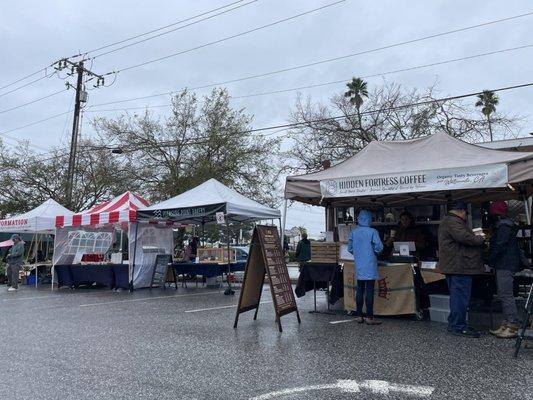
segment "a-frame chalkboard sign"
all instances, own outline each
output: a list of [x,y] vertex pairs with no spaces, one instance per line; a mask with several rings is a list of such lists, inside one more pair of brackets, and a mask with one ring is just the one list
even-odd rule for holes
[[157,254],[155,261],[154,269],[151,282],[150,289],[155,286],[158,286],[166,290],[166,279],[168,267],[172,260],[172,256],[169,254]]
[[282,333],[281,317],[295,311],[299,323],[301,322],[283,253],[278,232],[276,226],[255,226],[253,234],[238,305],[234,325],[236,329],[240,314],[255,309],[254,320],[256,320],[266,273],[270,287],[279,330]]

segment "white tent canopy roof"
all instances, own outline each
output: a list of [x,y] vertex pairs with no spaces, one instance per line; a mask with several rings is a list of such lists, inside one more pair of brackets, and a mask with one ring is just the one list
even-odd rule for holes
[[215,179],[211,179],[194,188],[170,199],[138,210],[138,219],[162,219],[178,221],[185,223],[208,223],[213,222],[216,212],[224,212],[229,220],[238,221],[272,219],[280,218],[280,211],[265,206],[240,194],[224,185]]
[[9,233],[53,233],[55,229],[55,217],[58,215],[70,215],[74,213],[67,209],[52,199],[49,199],[39,206],[32,210],[22,214],[6,219],[0,221],[0,232]]
[[[469,144],[443,133],[439,133],[417,139],[401,141],[373,141],[357,154],[346,160],[326,170],[305,175],[286,177],[285,198],[319,205],[325,198],[337,203],[342,198],[360,199],[377,203],[411,201],[416,197],[420,198],[423,194],[440,192],[440,200],[444,200],[442,194],[459,190],[470,196],[472,191],[500,193],[510,190],[506,184],[526,182],[533,179],[533,153],[496,150]],[[427,198],[428,202],[436,200],[434,195]],[[414,193],[420,193],[420,195],[406,196]]]

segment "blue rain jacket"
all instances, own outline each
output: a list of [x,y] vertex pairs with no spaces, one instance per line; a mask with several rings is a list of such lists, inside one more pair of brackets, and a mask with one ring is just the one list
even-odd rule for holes
[[348,244],[348,250],[354,257],[354,262],[356,270],[356,276],[358,280],[374,280],[378,279],[377,256],[383,249],[383,244],[376,229],[370,227],[372,220],[372,214],[366,210],[361,210],[358,217],[358,226],[351,232]]

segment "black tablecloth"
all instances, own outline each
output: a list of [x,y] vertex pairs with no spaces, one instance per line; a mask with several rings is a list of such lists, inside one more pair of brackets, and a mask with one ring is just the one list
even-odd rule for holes
[[[173,263],[172,267],[176,275],[199,275],[204,276],[208,278],[218,276],[222,276],[223,274],[228,272],[228,264],[208,263]],[[245,270],[246,262],[238,262],[234,263],[230,263],[230,272],[243,271]]]
[[295,290],[296,296],[300,297],[304,296],[306,292],[314,289],[327,288],[328,282],[334,281],[335,271],[341,267],[335,263],[313,263],[309,262],[302,265]]
[[128,283],[129,279],[128,274],[128,265],[122,264],[110,264],[106,265],[56,265],[55,270],[59,286],[78,287],[82,285],[91,285],[95,283],[110,288],[119,288],[128,289]]

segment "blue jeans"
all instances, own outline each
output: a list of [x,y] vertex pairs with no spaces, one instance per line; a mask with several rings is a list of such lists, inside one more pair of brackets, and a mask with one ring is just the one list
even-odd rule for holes
[[356,304],[357,312],[358,316],[363,316],[363,304],[367,305],[366,306],[366,317],[373,317],[374,291],[375,284],[375,280],[357,280],[356,299]]
[[446,278],[450,294],[450,314],[448,318],[448,327],[453,331],[462,331],[468,328],[467,319],[467,311],[471,297],[472,277],[471,275],[446,275]]

